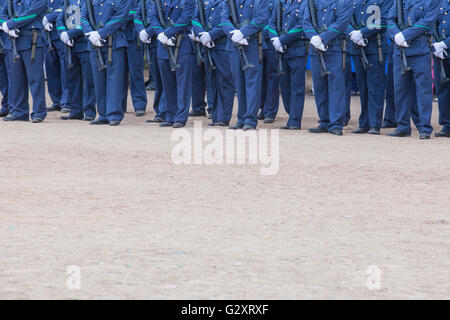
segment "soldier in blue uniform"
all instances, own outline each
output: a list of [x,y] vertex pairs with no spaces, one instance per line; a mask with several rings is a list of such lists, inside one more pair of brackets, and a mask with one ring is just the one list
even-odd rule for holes
[[[267,47],[263,52],[263,64],[262,87],[261,109],[258,116],[258,120],[263,120],[264,123],[273,123],[279,110],[279,97],[280,93],[279,86],[279,78],[277,74],[277,57],[276,52],[270,40],[271,36],[267,25],[264,29],[263,37]],[[277,0],[269,0],[269,17],[271,17],[274,4]]]
[[157,51],[159,67],[166,99],[166,107],[165,122],[160,124],[161,127],[169,127],[180,128],[185,126],[187,120],[192,91],[192,64],[195,63],[192,43],[188,36],[191,20],[195,12],[195,4],[193,0],[155,0],[150,18],[152,27],[157,34],[158,46]]
[[273,46],[282,60],[282,68],[279,72],[284,72],[280,77],[281,93],[285,109],[289,116],[288,123],[281,129],[294,130],[300,130],[305,98],[305,76],[307,60],[307,41],[303,27],[303,19],[308,0],[276,0],[273,10],[269,25],[269,31]]
[[382,124],[384,101],[384,95],[386,84],[385,65],[387,48],[385,35],[386,27],[386,23],[392,4],[391,0],[356,0],[354,4],[352,21],[349,27],[349,38],[352,43],[349,49],[350,54],[352,55],[359,87],[360,91],[361,111],[359,119],[359,128],[351,132],[357,134],[362,134],[366,133],[379,135]]
[[47,10],[42,22],[44,27],[45,39],[47,43],[47,50],[45,53],[45,69],[47,77],[47,87],[49,95],[53,103],[47,110],[48,112],[59,111],[67,112],[71,109],[68,105],[69,91],[65,74],[66,72],[66,68],[64,62],[64,54],[65,56],[64,44],[59,39],[59,35],[56,29],[56,20],[60,13],[63,5],[63,0],[47,0]]
[[[204,19],[200,18],[201,10],[197,9],[192,21],[192,27],[194,34],[200,41],[203,47],[203,58],[206,74],[208,97],[208,105],[211,99],[213,107],[211,109],[212,125],[221,126],[228,126],[232,116],[232,112],[234,96],[234,89],[230,65],[229,64],[228,53],[226,50],[227,37],[220,25],[223,6],[223,0],[202,1],[204,10]],[[201,22],[206,23],[205,27]]]
[[[0,110],[0,117],[5,117],[9,114],[10,108],[10,95],[8,94],[11,86],[10,81],[10,75],[9,77],[10,69],[9,52],[6,47],[7,38],[7,34],[6,34],[0,30],[0,91],[2,96]],[[0,8],[4,6],[5,0],[0,0]]]
[[235,126],[229,127],[232,129],[242,129],[247,130],[256,129],[258,122],[257,116],[261,105],[261,92],[263,67],[262,63],[263,59],[263,50],[267,48],[266,44],[263,40],[263,30],[267,24],[269,19],[269,5],[268,0],[225,0],[222,11],[222,16],[221,25],[228,38],[227,47],[230,57],[230,63],[238,99],[238,120]]
[[[165,122],[165,115],[166,101],[162,85],[162,81],[160,71],[158,64],[157,51],[157,47],[158,41],[156,40],[157,34],[154,28],[150,24],[150,17],[154,9],[154,0],[140,0],[134,22],[135,22],[135,27],[139,35],[139,39],[144,47],[143,49],[148,51],[147,59],[151,60],[146,62],[150,64],[150,71],[155,83],[155,89],[153,107],[155,114],[154,118],[146,121],[149,123],[161,123]],[[146,14],[142,14],[144,10]]]
[[14,121],[18,120],[25,121],[29,121],[29,113],[28,92],[30,89],[33,100],[33,110],[31,117],[33,123],[39,123],[43,121],[47,114],[45,100],[45,87],[43,67],[45,45],[42,35],[43,26],[42,21],[46,8],[47,3],[46,0],[11,0],[10,5],[6,3],[2,8],[0,14],[0,20],[4,32],[9,34],[9,38],[5,45],[10,50],[11,72],[10,72],[12,87],[9,93],[11,95],[12,110],[8,116],[3,119],[6,121]]
[[143,48],[138,41],[138,35],[135,28],[134,19],[141,0],[129,0],[130,4],[130,9],[125,32],[128,43],[125,53],[125,59],[124,63],[125,67],[124,78],[124,86],[123,101],[122,101],[124,113],[126,110],[128,91],[128,81],[132,101],[136,116],[140,117],[145,115],[147,103],[147,99],[145,87],[145,81],[143,71]]
[[[318,128],[308,129],[312,133],[324,133],[329,132],[335,135],[342,135],[345,115],[347,106],[345,97],[346,95],[345,65],[343,51],[347,35],[346,32],[351,19],[351,15],[353,8],[353,1],[349,0],[308,0],[315,8],[315,12],[311,12],[309,4],[305,12],[304,28],[306,36],[311,40],[311,63],[315,94],[315,98],[320,121]],[[329,74],[327,75],[324,67],[328,68]],[[318,19],[312,19],[315,15]]]
[[450,62],[447,58],[447,53],[450,46],[450,38],[447,37],[450,35],[450,0],[441,0],[440,12],[437,24],[435,29],[433,46],[435,59],[434,58],[434,63],[436,91],[438,97],[439,113],[439,124],[443,127],[440,131],[435,133],[435,137],[450,137]]
[[[397,129],[387,134],[391,136],[402,137],[411,135],[411,128],[410,121],[412,104],[416,96],[419,118],[418,128],[421,139],[429,139],[433,129],[431,125],[432,103],[433,98],[431,85],[432,81],[430,58],[429,35],[431,35],[439,13],[439,0],[397,0],[392,8],[389,16],[388,27],[389,36],[396,44],[394,51],[394,74]],[[397,13],[399,3],[403,3],[403,8],[400,8],[401,16]],[[411,89],[415,83],[415,90]]]
[[[89,41],[90,57],[96,94],[97,110],[99,115],[97,119],[91,122],[92,125],[103,125],[118,126],[123,119],[124,113],[122,108],[123,90],[125,51],[128,46],[128,42],[124,30],[129,17],[130,4],[129,0],[85,0],[88,2],[83,7],[82,12],[81,23],[83,32],[89,36]],[[92,4],[92,9],[93,16],[89,14],[90,10],[88,5]],[[91,21],[93,17],[95,21]]]
[[[96,118],[95,99],[95,94],[91,63],[87,40],[82,30],[80,17],[84,1],[80,0],[65,0],[61,11],[56,21],[56,28],[60,36],[60,42],[66,45],[68,49],[64,51],[65,56],[63,60],[66,67],[65,75],[70,93],[68,101],[68,105],[70,109],[70,114],[61,117],[62,120],[77,120],[92,121]],[[69,66],[67,61],[71,61],[71,65]]]

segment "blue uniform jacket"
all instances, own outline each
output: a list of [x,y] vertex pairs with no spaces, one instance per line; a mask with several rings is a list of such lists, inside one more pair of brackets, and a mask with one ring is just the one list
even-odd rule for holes
[[[406,26],[403,32],[397,22],[397,8],[394,4],[390,12],[388,23],[388,31],[389,37],[393,40],[397,33],[402,32],[406,40],[410,46],[405,50],[407,56],[421,55],[430,53],[429,40],[429,35],[431,35],[436,22],[439,11],[440,0],[404,0],[404,6],[403,15]],[[394,49],[394,54],[400,54],[396,45]]]
[[[154,28],[151,27],[150,17],[153,10],[154,0],[140,0],[134,16],[134,21],[135,29],[138,34],[145,29],[148,35],[152,38],[152,42],[149,44],[151,48],[157,48],[157,34]],[[144,22],[142,17],[143,7],[146,11],[146,17],[147,21]],[[145,8],[143,5],[145,2]]]
[[[268,29],[271,38],[279,37],[281,44],[287,47],[284,56],[286,58],[305,56],[307,49],[307,39],[303,27],[304,14],[307,4],[307,0],[276,0],[272,13]],[[282,9],[281,30],[277,30],[277,5],[281,5]]]
[[62,11],[63,4],[64,0],[47,0],[47,8],[45,16],[46,16],[48,21],[53,24],[53,29],[51,33],[51,40],[56,40],[60,38],[56,29],[56,21],[59,15]]
[[194,32],[198,37],[200,32],[208,31],[211,37],[215,44],[215,49],[225,50],[226,48],[227,39],[226,35],[224,31],[220,25],[221,21],[221,17],[223,6],[224,0],[212,0],[210,1],[200,0],[203,1],[205,18],[207,24],[206,28],[207,30],[204,29],[200,22],[199,16],[198,5],[196,7],[196,11],[194,16],[192,20],[192,27]]
[[450,48],[450,16],[450,0],[442,0],[440,9],[440,13],[438,17],[437,28],[439,35],[444,41],[447,47]]
[[[354,0],[353,13],[352,13],[357,26],[350,24],[347,33],[349,33],[354,30],[360,30],[362,34],[368,41],[368,43],[364,50],[367,55],[373,55],[378,54],[377,35],[381,34],[382,45],[383,53],[387,53],[388,49],[386,41],[387,21],[391,9],[393,4],[393,0]],[[356,44],[350,41],[349,53],[353,55],[360,55],[360,50]],[[379,20],[375,20],[375,12],[374,7],[378,7],[381,16]]]
[[[125,33],[125,27],[129,16],[130,2],[127,0],[92,0],[95,19],[95,23],[99,26],[98,31],[102,39],[107,40],[108,36],[113,36],[113,48],[115,49],[123,47],[128,47],[128,44]],[[84,4],[82,8],[81,23],[82,29],[84,33],[87,33],[95,30],[94,26],[90,25],[88,17],[87,7]],[[94,50],[89,41],[89,50]],[[106,43],[105,45],[102,47],[106,47]]]
[[[26,50],[31,48],[32,44],[32,30],[39,30],[39,35],[37,39],[37,47],[44,47],[45,45],[42,35],[43,26],[42,21],[47,5],[47,0],[15,0],[13,1],[16,17],[14,18],[8,16],[8,8],[6,0],[0,12],[0,23],[8,22],[7,25],[10,30],[16,29],[20,30],[21,34],[16,41],[17,50]],[[7,49],[11,49],[11,43],[8,36],[5,45]]]
[[82,0],[68,0],[68,4],[69,8],[75,8],[67,13],[67,17],[69,21],[68,26],[65,20],[66,16],[64,12],[68,9],[63,6],[56,20],[56,29],[60,37],[62,32],[66,31],[71,39],[74,40],[74,45],[72,48],[72,53],[80,53],[84,52],[88,50],[88,41],[84,34],[81,24],[80,16],[84,6],[85,2]]
[[[353,0],[314,0],[317,8],[317,17],[319,30],[315,30],[311,21],[311,17],[308,4],[306,5],[304,23],[305,34],[309,40],[314,36],[319,35],[325,45],[329,45],[327,52],[342,51],[342,40],[348,38],[347,29],[351,19],[351,15],[353,8]],[[315,50],[312,50],[312,55],[316,54]]]
[[[245,38],[249,38],[249,46],[245,46],[245,49],[254,51],[258,49],[258,41],[256,35],[264,29],[268,23],[269,19],[269,0],[232,0],[235,4],[236,11],[240,25],[236,26],[232,23],[228,0],[224,0],[221,18],[221,24],[220,24],[228,38],[227,46],[226,48],[229,52],[235,50],[234,46],[231,40],[232,35],[230,31],[237,29],[241,31]],[[263,49],[267,49],[267,44],[263,40]]]
[[[150,17],[151,26],[157,34],[163,32],[169,39],[181,33],[182,37],[180,46],[179,55],[188,54],[192,54],[193,50],[193,46],[187,34],[191,26],[191,21],[195,11],[195,4],[194,0],[161,0],[164,18],[167,24],[165,27],[159,21],[155,3],[153,3],[152,10]],[[158,41],[158,45],[157,52],[158,58],[167,59],[169,58],[167,50],[164,48],[163,44]],[[168,21],[172,21],[171,26]]]

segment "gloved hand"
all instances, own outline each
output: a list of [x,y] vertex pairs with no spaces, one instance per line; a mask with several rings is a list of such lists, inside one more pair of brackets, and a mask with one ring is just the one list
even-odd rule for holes
[[354,30],[349,34],[350,36],[350,40],[354,42],[354,43],[359,45],[359,43],[363,40],[363,36],[361,31],[359,30]]
[[44,25],[45,30],[49,32],[51,32],[53,29],[53,24],[48,22],[46,25]]
[[236,29],[229,32],[233,35],[232,36],[231,40],[236,43],[240,43],[240,42],[244,37],[244,36],[240,30]]
[[9,33],[10,37],[16,38],[18,37],[20,32],[18,31],[20,30],[14,29],[13,30],[9,30],[8,35]]
[[311,44],[317,49],[322,51],[326,51],[326,48],[320,36],[313,36],[311,39]]
[[362,47],[366,47],[368,42],[363,38],[364,39],[362,39],[357,43],[356,43],[357,45]]
[[175,46],[175,38],[173,37],[171,38],[169,38],[166,43],[166,45],[171,46],[171,47]]
[[433,52],[436,57],[442,60],[446,59],[447,57],[447,52],[445,49],[441,51],[437,51]]
[[191,29],[190,33],[188,34],[189,38],[193,41],[200,42],[200,40],[195,34],[193,30]]
[[445,43],[443,42],[437,42],[432,44],[434,48],[435,52],[434,52],[436,56],[436,53],[440,53],[444,51],[444,50],[448,48],[447,47]]
[[200,40],[204,46],[207,46],[208,43],[212,41],[212,39],[209,33],[207,32],[201,32],[199,33],[200,37]]
[[100,34],[99,35],[98,31],[94,31],[89,34],[89,41],[95,46],[99,47],[103,46],[102,40]]
[[74,40],[73,39],[69,39],[66,43],[67,46],[72,47],[73,47],[74,43]]
[[70,39],[70,38],[67,32],[65,31],[63,32],[62,32],[60,36],[60,40],[66,44],[67,44],[67,43]]
[[405,48],[409,47],[409,46],[402,32],[400,32],[396,34],[394,39],[396,44],[401,47],[405,47]]
[[165,34],[163,33],[165,32],[161,32],[157,37],[157,40],[161,42],[162,44],[166,45],[168,40],[169,40]]
[[143,30],[141,30],[139,34],[139,38],[142,43],[147,43],[145,44],[151,43],[151,39],[149,35],[148,34],[144,28]]
[[[282,52],[283,52],[283,49],[281,43],[279,39],[279,37],[275,37],[270,39],[272,41],[272,45],[273,45],[276,51]],[[281,51],[280,50],[281,48]]]
[[2,29],[5,33],[9,33],[9,29],[7,25],[7,22],[4,22],[2,25]]
[[241,45],[248,46],[249,44],[247,39],[245,38],[244,38],[238,43]]
[[207,48],[211,48],[215,47],[215,45],[213,41],[211,41],[205,45]]

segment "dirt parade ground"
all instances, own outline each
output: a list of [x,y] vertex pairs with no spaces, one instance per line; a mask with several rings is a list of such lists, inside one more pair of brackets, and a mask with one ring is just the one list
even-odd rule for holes
[[[89,126],[87,122],[59,120],[60,113],[50,113],[43,124],[0,122],[1,143],[0,164],[0,299],[11,299],[331,299],[413,299],[450,298],[450,138],[436,138],[426,141],[419,140],[416,129],[411,138],[390,138],[383,129],[382,136],[354,135],[349,132],[357,127],[359,97],[352,98],[352,119],[342,137],[309,134],[306,130],[317,125],[317,115],[313,97],[308,96],[301,131],[279,131],[279,169],[274,175],[262,175],[260,164],[175,164],[172,155],[176,143],[170,136],[175,129],[144,123],[155,114],[151,111],[143,118],[138,118],[130,111],[119,127]],[[276,123],[259,127],[276,129],[285,124],[287,117],[281,105]],[[194,119],[190,119],[184,132],[193,133]],[[437,104],[434,104],[433,125],[437,131]],[[208,130],[206,118],[202,118],[204,132]],[[226,134],[227,128],[214,129]],[[154,92],[148,92],[150,102]]]

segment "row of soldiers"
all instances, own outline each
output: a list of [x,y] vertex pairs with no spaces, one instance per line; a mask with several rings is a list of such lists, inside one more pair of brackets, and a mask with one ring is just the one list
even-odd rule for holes
[[[433,93],[432,64],[434,68],[436,90],[439,100],[439,121],[443,129],[435,135],[450,137],[450,64],[447,59],[450,0],[0,0],[0,20],[3,32],[0,38],[0,82],[3,98],[0,114],[6,121],[29,120],[28,90],[31,92],[33,103],[32,122],[37,123],[44,121],[48,111],[61,110],[69,114],[61,116],[63,120],[77,119],[89,121],[93,125],[118,125],[123,120],[129,86],[136,116],[144,116],[147,106],[144,78],[144,60],[148,63],[156,85],[153,106],[155,117],[147,122],[156,122],[162,127],[182,128],[189,117],[205,115],[206,104],[214,126],[230,126],[235,92],[238,100],[237,122],[228,128],[248,130],[256,129],[259,120],[269,123],[273,122],[278,111],[279,91],[289,120],[281,129],[300,130],[305,99],[305,78],[308,56],[311,56],[311,67],[319,124],[309,132],[340,135],[350,116],[351,58],[355,67],[361,98],[361,112],[358,129],[354,133],[380,134],[380,128],[395,128],[387,135],[402,137],[411,135],[411,117],[422,139],[429,139],[432,132],[431,120]],[[45,101],[44,62],[52,105],[47,110]]]

